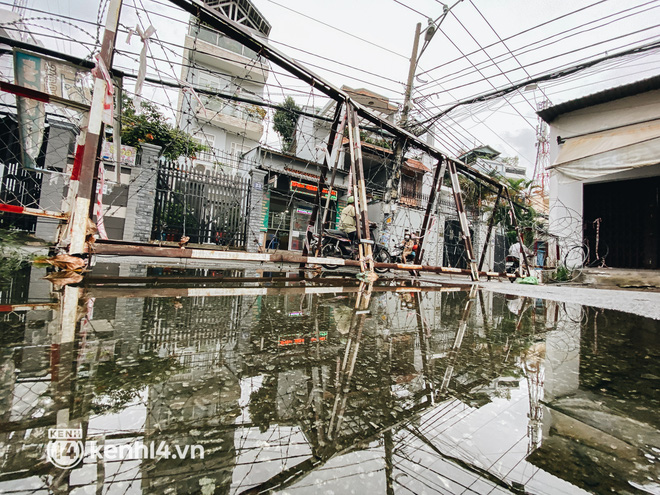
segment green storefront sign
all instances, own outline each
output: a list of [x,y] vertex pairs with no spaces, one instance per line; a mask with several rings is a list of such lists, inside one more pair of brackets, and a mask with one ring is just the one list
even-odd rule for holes
[[270,190],[265,195],[264,199],[262,201],[262,219],[263,217],[262,225],[260,229],[261,232],[267,232],[268,226],[268,221],[270,205]]

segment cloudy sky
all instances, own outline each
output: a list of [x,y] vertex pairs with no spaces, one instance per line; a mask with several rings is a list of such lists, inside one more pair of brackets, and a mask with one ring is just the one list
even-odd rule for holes
[[[660,40],[660,0],[635,0],[623,2],[614,0],[463,0],[454,5],[419,58],[413,92],[413,114],[419,121],[430,117],[457,101],[517,83],[545,73],[641,45]],[[423,29],[443,15],[443,4],[437,0],[336,0],[332,2],[316,0],[252,0],[271,25],[270,41],[276,48],[301,62],[334,85],[369,89],[389,98],[391,102],[401,106],[416,24],[421,23]],[[483,103],[460,107],[438,121],[435,145],[453,155],[478,144],[489,144],[508,156],[518,156],[530,175],[535,159],[536,108],[546,100],[554,104],[656,74],[660,59],[656,50],[603,63],[578,74]],[[164,0],[125,0],[122,11],[115,66],[134,72],[141,44],[134,39],[128,45],[125,32],[129,27],[153,25],[158,29],[150,45],[155,60],[149,62],[149,75],[173,81],[180,76],[181,46],[189,17]],[[33,31],[41,29],[47,47],[88,57],[102,31],[97,28],[97,18],[104,19],[107,1],[26,0],[26,16]],[[273,69],[265,97],[276,103],[291,94],[300,105],[321,107],[327,101],[304,84]],[[175,108],[177,93],[147,86],[145,96]],[[264,139],[276,145],[277,137],[270,131]]]
[[[660,39],[660,2],[622,1],[463,0],[455,5],[429,43],[419,61],[413,96],[418,118],[423,119],[460,100],[577,63]],[[271,42],[283,51],[304,62],[334,84],[371,88],[401,105],[416,25],[419,21],[425,29],[429,18],[436,20],[443,14],[443,5],[437,0],[400,1],[394,0],[340,0],[333,2],[293,0],[254,0],[255,4],[272,25]],[[521,164],[530,167],[535,159],[536,108],[547,98],[554,104],[657,73],[658,55],[654,52],[648,55],[633,57],[606,64],[564,80],[540,85],[539,89],[517,92],[486,104],[463,107],[444,119],[438,145],[450,152],[475,144],[489,144],[510,156],[520,156]]]

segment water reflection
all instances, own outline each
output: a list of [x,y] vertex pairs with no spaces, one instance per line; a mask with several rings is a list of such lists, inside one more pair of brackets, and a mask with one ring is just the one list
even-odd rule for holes
[[[104,283],[54,289],[39,270],[18,274],[10,290],[0,292],[2,306],[0,424],[0,490],[11,492],[184,493],[256,493],[274,491],[290,493],[344,493],[370,490],[374,493],[578,493],[658,493],[660,379],[658,322],[619,313],[525,298],[513,298],[469,288],[347,285],[340,287],[314,282],[267,282],[185,285],[187,273],[148,272],[142,267],[107,267]],[[86,455],[70,469],[55,468],[46,458],[50,428],[81,428]],[[120,284],[119,276],[144,277],[145,284]],[[178,449],[188,446],[203,447],[204,459]],[[160,445],[170,449],[169,457],[151,455]],[[95,452],[122,450],[125,455],[105,457]],[[153,285],[152,276],[167,276],[170,283]],[[246,274],[212,274],[235,277]]]

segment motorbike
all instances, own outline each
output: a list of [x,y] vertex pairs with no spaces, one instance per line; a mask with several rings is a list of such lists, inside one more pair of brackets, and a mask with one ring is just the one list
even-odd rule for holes
[[403,238],[405,240],[396,245],[394,249],[391,254],[391,258],[393,263],[407,264],[414,261],[418,245],[415,245],[411,254],[407,255],[405,261],[403,258],[403,252],[405,248],[405,245],[408,239]]
[[[521,276],[520,264],[520,260],[517,256],[513,256],[507,255],[505,258],[505,272],[508,274],[513,274],[517,276]],[[513,283],[516,279],[509,279]]]
[[[345,232],[337,229],[324,229],[323,241],[320,251],[320,257],[330,257],[346,259],[357,259],[358,255],[358,245],[352,243]],[[387,249],[384,245],[374,241],[373,248],[373,260],[377,263],[390,263],[391,259],[390,255]],[[318,234],[314,234],[311,246],[310,247],[312,252],[316,252],[319,236]],[[370,225],[370,238],[375,239],[374,232],[377,226],[373,221]],[[336,269],[340,265],[322,264],[326,269]],[[382,273],[387,272],[388,268],[375,268],[375,272]]]

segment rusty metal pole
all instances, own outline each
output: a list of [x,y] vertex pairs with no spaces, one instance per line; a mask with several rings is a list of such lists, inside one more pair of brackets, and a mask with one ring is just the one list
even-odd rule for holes
[[[71,177],[70,186],[75,191],[69,222],[69,233],[70,239],[69,254],[83,253],[90,208],[92,203],[94,175],[96,170],[100,137],[103,127],[102,117],[106,92],[106,81],[100,68],[95,76],[93,96],[82,154],[82,160],[74,165]],[[122,4],[122,0],[111,0],[108,9],[106,24],[99,57],[99,65],[104,65],[109,72],[112,64],[113,52]]]
[[[325,187],[327,171],[330,164],[328,161],[328,157],[326,154],[322,161],[322,165],[312,213],[306,231],[306,239],[304,243],[302,252],[303,256],[307,256],[309,252],[309,247],[311,244],[313,236],[313,232],[321,203],[323,191]],[[328,140],[328,146],[333,146],[335,143],[335,139],[341,115],[342,104],[338,102],[336,105],[331,131]],[[301,268],[303,268],[305,264],[301,264]],[[328,191],[328,195],[330,195],[330,191]]]
[[468,221],[462,197],[462,194],[455,164],[452,160],[448,159],[448,164],[453,194],[461,228],[468,260],[470,266],[471,276],[473,281],[478,281],[479,277],[477,268],[477,264],[474,253]]
[[425,214],[422,225],[417,251],[415,257],[414,264],[421,264],[423,254],[422,253],[422,248],[427,231],[430,218],[435,203],[437,186],[441,176],[444,174],[445,166],[444,161],[440,161],[436,164],[436,168]]
[[494,224],[495,215],[497,207],[502,195],[503,190],[504,189],[500,187],[498,194],[493,207],[493,210],[489,219],[488,228],[485,241],[484,246],[482,250],[478,267],[478,270],[481,271],[485,260],[485,257]]
[[347,115],[344,111],[344,116],[339,127],[332,150],[332,156],[329,158],[333,166],[332,174],[328,188],[328,195],[323,210],[319,232],[319,238],[317,248],[313,256],[319,256],[322,245],[322,243],[326,220],[332,193],[334,189],[334,186],[342,144],[344,130],[347,123]]
[[460,351],[461,346],[468,324],[468,319],[475,299],[477,294],[477,284],[473,284],[467,297],[467,300],[458,327],[453,346],[448,355],[446,361],[448,365],[445,372],[440,390],[442,391],[446,391],[453,375],[455,362]]

